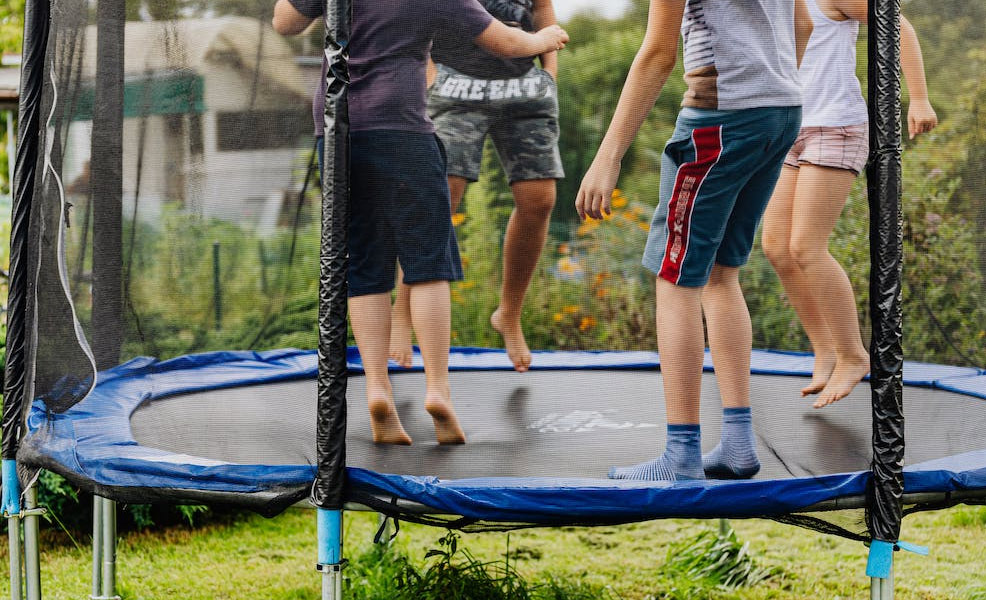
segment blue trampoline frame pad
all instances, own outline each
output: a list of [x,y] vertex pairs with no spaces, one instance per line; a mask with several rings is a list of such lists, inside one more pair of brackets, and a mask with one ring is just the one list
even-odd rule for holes
[[[50,413],[40,398],[31,407],[25,444],[77,475],[106,487],[153,488],[248,494],[275,488],[310,486],[316,473],[313,465],[256,465],[228,463],[140,446],[133,437],[129,422],[132,413],[144,402],[182,393],[316,377],[316,352],[288,349],[263,352],[212,352],[160,361],[142,356],[99,374],[91,394],[63,413]],[[864,495],[869,471],[779,480],[648,482],[584,479],[492,477],[453,480],[379,473],[352,467],[347,469],[348,484],[353,491],[418,503],[437,513],[454,514],[476,520],[546,524],[619,522],[670,517],[711,518],[772,517],[802,511],[823,502]],[[986,437],[983,449],[910,466],[905,469],[905,493],[942,493],[986,489]],[[535,352],[534,369],[563,370],[612,369],[658,369],[660,362],[656,352],[544,352]],[[909,362],[904,367],[904,384],[942,389],[986,400],[986,371]],[[757,350],[752,357],[753,374],[810,375],[814,358],[808,354]],[[512,365],[503,350],[453,347],[449,370],[512,370]],[[363,372],[357,352],[351,348],[346,359],[351,373]],[[415,366],[408,370],[421,370],[420,356],[415,355]],[[706,356],[706,370],[711,370],[711,360]]]

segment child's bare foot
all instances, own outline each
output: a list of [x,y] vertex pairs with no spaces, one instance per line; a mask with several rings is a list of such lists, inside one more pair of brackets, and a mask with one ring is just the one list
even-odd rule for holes
[[834,354],[830,354],[822,355],[816,354],[813,367],[812,382],[801,390],[802,397],[821,392],[825,387],[832,375],[836,364],[836,358]]
[[490,320],[492,326],[503,338],[508,357],[513,364],[516,371],[525,372],[529,369],[532,361],[531,351],[526,343],[519,319],[515,321],[509,320],[502,315],[502,309],[498,308],[491,316]]
[[425,409],[432,416],[437,438],[439,444],[464,444],[466,440],[465,435],[459,424],[451,402],[447,396],[432,392],[427,392],[425,402]]
[[412,366],[412,358],[413,354],[412,341],[412,327],[410,322],[405,318],[398,314],[399,311],[395,308],[392,314],[390,339],[389,346],[388,357],[402,367],[408,368]]
[[368,403],[374,442],[401,445],[412,445],[412,440],[403,428],[396,409],[388,394],[381,393],[368,396]]
[[813,408],[821,408],[833,403],[849,395],[857,384],[869,373],[870,367],[869,356],[865,356],[848,359],[840,359],[835,368],[830,379],[814,404]]

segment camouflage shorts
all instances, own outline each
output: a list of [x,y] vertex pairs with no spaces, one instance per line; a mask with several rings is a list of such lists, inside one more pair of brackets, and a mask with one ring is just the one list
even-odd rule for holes
[[558,144],[559,133],[557,88],[551,76],[542,69],[534,68],[519,78],[487,80],[471,77],[439,64],[437,77],[429,92],[428,111],[448,154],[448,173],[474,182],[479,178],[484,141],[487,134],[491,137],[509,181],[558,179],[564,176]]

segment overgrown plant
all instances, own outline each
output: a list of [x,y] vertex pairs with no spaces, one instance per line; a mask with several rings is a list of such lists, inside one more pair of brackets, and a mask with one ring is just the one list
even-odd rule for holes
[[687,581],[688,594],[673,597],[688,597],[695,585],[702,587],[716,589],[731,589],[754,586],[782,574],[780,568],[761,565],[750,552],[748,543],[740,542],[731,527],[725,534],[706,530],[690,540],[674,545],[669,549],[666,561],[660,569],[660,573],[673,581]]
[[616,596],[608,589],[579,582],[571,582],[552,577],[540,582],[528,582],[510,562],[509,546],[502,561],[481,562],[459,543],[459,535],[450,531],[438,541],[438,546],[428,551],[424,558],[431,563],[421,570],[412,564],[406,556],[395,551],[378,546],[356,559],[348,570],[347,581],[350,595],[356,600],[617,600]]

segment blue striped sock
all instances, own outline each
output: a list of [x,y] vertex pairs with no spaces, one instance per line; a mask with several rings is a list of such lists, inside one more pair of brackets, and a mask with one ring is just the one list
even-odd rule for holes
[[662,480],[669,481],[691,479],[704,479],[701,458],[701,438],[700,425],[678,425],[668,424],[666,448],[661,456],[650,461],[627,467],[612,467],[609,472],[609,477],[613,479],[652,480]]
[[742,408],[724,408],[723,413],[721,441],[712,451],[701,458],[706,477],[717,479],[744,479],[753,477],[760,469],[760,463],[757,457],[752,422],[752,415],[750,407]]

